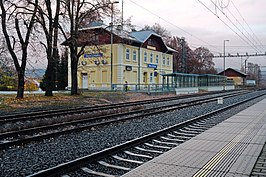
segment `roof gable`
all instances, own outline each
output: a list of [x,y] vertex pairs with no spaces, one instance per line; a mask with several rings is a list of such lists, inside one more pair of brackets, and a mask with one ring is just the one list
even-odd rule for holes
[[130,33],[129,35],[135,38],[139,41],[143,43],[147,41],[152,35],[154,35],[160,38],[161,38],[159,35],[150,30],[145,30],[141,31],[135,31]]
[[163,41],[161,37],[161,36],[150,30],[143,30],[141,31],[135,31],[130,33],[129,35],[133,37],[137,40],[141,42],[143,47],[146,48],[159,51],[166,52],[168,51],[168,48]]
[[[231,77],[229,76],[233,77],[239,75],[237,76],[246,77],[247,75],[247,74],[236,69],[231,68],[227,68],[225,71],[225,74],[226,76]],[[224,71],[223,71],[218,74],[221,75],[224,73]]]
[[[110,37],[112,32],[114,34],[113,43],[120,43],[120,42],[128,44],[153,50],[171,54],[176,51],[165,44],[161,36],[151,30],[146,30],[130,32],[115,28],[111,29],[111,27],[104,24],[100,21],[101,22],[93,22],[83,28],[79,29],[78,45],[80,46],[85,44],[88,45],[93,42],[99,44],[107,44],[111,42]],[[68,39],[61,44],[63,45],[69,45],[71,40],[69,39],[71,38]],[[90,38],[96,38],[96,35],[98,39],[95,41],[91,41]]]

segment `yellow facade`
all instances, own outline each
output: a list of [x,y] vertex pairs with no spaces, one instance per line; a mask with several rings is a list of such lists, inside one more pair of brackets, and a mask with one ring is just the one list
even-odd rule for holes
[[[127,81],[131,89],[142,88],[148,85],[159,85],[163,83],[161,74],[167,74],[173,72],[173,55],[164,53],[150,49],[133,46],[119,43],[121,44],[113,44],[112,46],[113,50],[112,54],[113,56],[111,61],[111,45],[109,44],[97,46],[89,46],[85,48],[84,55],[79,59],[78,66],[78,87],[82,89],[123,89],[123,86],[126,80]],[[69,73],[69,83],[71,80],[71,76]],[[111,72],[112,74],[112,83],[111,82]],[[111,71],[111,64],[112,62],[112,73]],[[111,83],[113,86],[111,88]]]
[[241,77],[227,77],[228,80],[233,80],[235,85],[243,85],[244,81],[245,80]]

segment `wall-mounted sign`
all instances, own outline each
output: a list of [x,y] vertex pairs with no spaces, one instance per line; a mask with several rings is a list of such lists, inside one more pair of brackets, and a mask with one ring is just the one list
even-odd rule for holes
[[132,66],[127,66],[125,67],[126,71],[131,71],[132,70]]
[[84,54],[84,58],[92,58],[103,57],[103,53],[94,53],[90,54]]
[[147,49],[156,50],[156,47],[151,46],[147,45]]
[[149,68],[153,68],[156,69],[157,67],[157,65],[155,64],[147,64],[148,69]]

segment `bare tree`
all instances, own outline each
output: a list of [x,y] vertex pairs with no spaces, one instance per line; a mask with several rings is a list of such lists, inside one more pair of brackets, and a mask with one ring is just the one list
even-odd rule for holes
[[199,47],[194,50],[194,53],[196,61],[198,64],[196,70],[197,73],[202,74],[216,74],[216,71],[214,67],[213,56],[214,56],[207,48],[203,47]]
[[[32,4],[38,8],[37,13],[36,20],[38,24],[40,24],[46,40],[46,43],[41,42],[41,44],[45,47],[48,62],[44,81],[45,79],[46,90],[45,95],[48,96],[53,96],[52,92],[55,88],[55,82],[56,64],[59,59],[58,44],[59,19],[60,7],[60,0],[55,0],[51,2],[51,0],[42,0],[41,3],[37,4]],[[54,8],[54,13],[53,11]]]
[[[29,3],[32,0],[22,0],[18,1],[10,0],[1,0],[0,5],[2,13],[1,16],[1,23],[3,32],[6,42],[8,50],[9,51],[14,63],[18,77],[18,87],[17,94],[16,98],[24,98],[24,81],[25,71],[27,59],[28,46],[30,41],[30,36],[32,32],[34,26],[37,10],[37,6],[33,6]],[[15,51],[17,46],[19,48],[19,52]],[[34,0],[37,5],[39,0]],[[14,25],[12,30],[11,26],[8,25]],[[12,35],[15,31],[16,35]],[[32,11],[34,13],[28,13]],[[21,55],[20,57],[17,55]],[[12,22],[14,23],[7,23]]]
[[82,42],[80,44],[79,39],[82,35],[80,31],[79,32],[80,27],[84,26],[84,20],[91,21],[88,19],[96,19],[101,16],[109,13],[111,8],[112,2],[109,0],[99,0],[95,1],[89,0],[63,0],[63,5],[66,10],[65,14],[65,20],[69,22],[69,27],[67,30],[64,28],[60,28],[64,35],[67,41],[67,45],[68,45],[70,50],[71,70],[71,95],[79,94],[78,93],[77,70],[78,65],[78,61],[81,55],[83,55],[85,47],[89,42],[90,44],[90,39],[84,37]]
[[156,22],[153,26],[145,25],[143,29],[144,30],[151,30],[157,34],[161,36],[164,42],[167,43],[170,41],[171,37],[171,33],[166,29],[159,24],[157,23]]
[[259,84],[259,81],[261,77],[261,70],[259,65],[257,64],[256,64],[249,62],[247,68],[247,73],[248,75],[246,79],[251,80],[255,80],[257,84],[258,82]]

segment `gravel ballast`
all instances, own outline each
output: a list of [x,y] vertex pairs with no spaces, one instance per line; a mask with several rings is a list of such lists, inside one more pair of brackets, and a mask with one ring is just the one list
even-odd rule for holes
[[[253,92],[249,94],[230,98],[224,100],[224,105],[219,105],[216,103],[209,103],[196,106],[189,108],[152,116],[111,125],[100,128],[96,127],[86,131],[60,136],[55,138],[47,139],[34,143],[16,147],[0,151],[1,171],[0,175],[4,177],[21,176],[29,175],[44,169],[84,156],[126,141],[167,127],[191,118],[211,111],[223,106],[224,106],[247,98],[262,92]],[[223,120],[256,103],[264,98],[259,98],[218,115],[217,116],[221,117]]]

